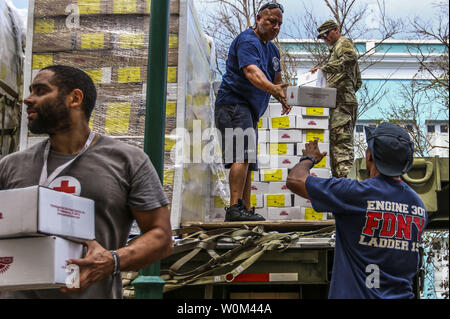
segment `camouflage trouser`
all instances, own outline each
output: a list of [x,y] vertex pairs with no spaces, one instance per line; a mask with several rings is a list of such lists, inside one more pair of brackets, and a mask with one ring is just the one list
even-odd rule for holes
[[[331,172],[334,177],[347,177],[347,176],[351,169],[354,161],[354,141],[353,134],[356,118],[356,111],[352,112],[352,115],[342,111],[339,104],[336,109],[330,109],[330,156]],[[345,108],[349,109],[349,105],[345,105]],[[358,108],[355,105],[355,110]]]

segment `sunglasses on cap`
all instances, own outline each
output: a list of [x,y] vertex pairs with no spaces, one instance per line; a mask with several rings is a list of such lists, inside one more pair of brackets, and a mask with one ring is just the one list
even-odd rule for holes
[[265,4],[258,10],[258,14],[259,13],[264,10],[268,8],[268,9],[272,9],[276,8],[280,9],[284,14],[284,9],[282,5],[278,3],[274,2],[269,2]]
[[328,31],[324,33],[320,36],[320,39],[324,39],[328,37],[329,33],[333,30],[329,30],[331,31]]

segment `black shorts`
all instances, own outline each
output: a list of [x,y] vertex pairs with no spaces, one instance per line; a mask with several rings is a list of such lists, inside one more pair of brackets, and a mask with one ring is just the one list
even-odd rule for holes
[[221,134],[222,150],[222,156],[225,168],[229,169],[232,163],[241,162],[248,162],[250,171],[258,171],[257,156],[258,134],[258,118],[254,116],[249,106],[244,104],[235,104],[233,105],[219,105],[215,107],[215,123]]

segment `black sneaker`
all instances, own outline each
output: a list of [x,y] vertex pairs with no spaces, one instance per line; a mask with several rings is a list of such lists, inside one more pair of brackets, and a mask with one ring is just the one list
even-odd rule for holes
[[244,205],[242,200],[238,198],[238,204],[233,205],[227,208],[226,210],[225,221],[263,221],[266,219],[260,215],[255,213],[253,208],[253,211],[248,211]]

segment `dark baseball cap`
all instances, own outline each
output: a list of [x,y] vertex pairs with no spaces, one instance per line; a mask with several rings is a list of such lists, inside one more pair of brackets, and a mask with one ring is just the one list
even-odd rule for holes
[[382,174],[388,176],[400,176],[408,172],[411,168],[413,163],[414,145],[410,138],[408,132],[404,129],[396,125],[384,121],[375,128],[365,127],[366,138],[368,147],[374,159],[375,165],[378,171]]
[[319,33],[317,37],[318,38],[320,39],[324,33],[325,33],[336,28],[338,28],[338,26],[336,22],[332,20],[327,20],[319,26],[317,30]]

